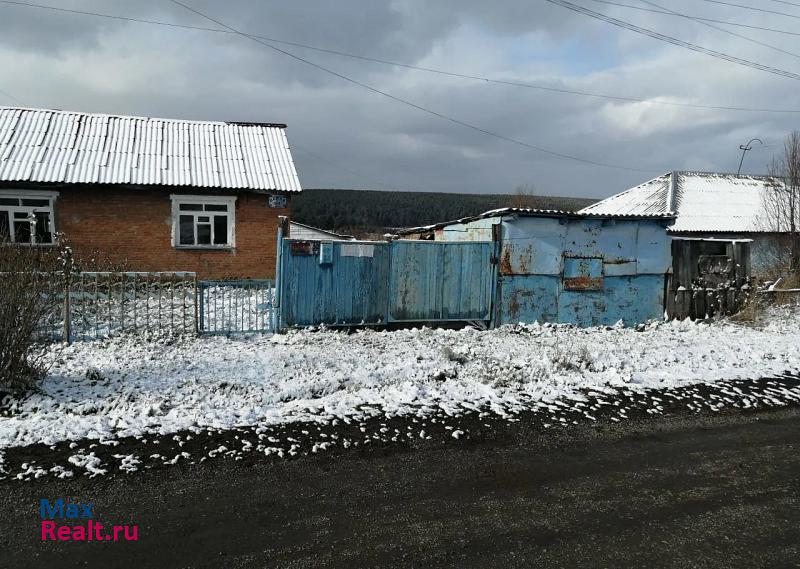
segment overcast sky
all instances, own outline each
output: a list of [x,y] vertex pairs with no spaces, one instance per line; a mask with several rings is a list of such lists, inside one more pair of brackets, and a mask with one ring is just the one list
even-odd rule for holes
[[[521,185],[534,185],[538,194],[605,197],[672,169],[736,171],[740,156],[739,145],[756,136],[766,144],[748,153],[743,171],[760,174],[789,131],[800,127],[800,113],[737,112],[619,101],[488,83],[346,58],[281,43],[280,48],[391,95],[494,133],[551,151],[641,171],[597,166],[557,157],[478,132],[379,95],[240,36],[72,14],[0,3],[0,104],[175,118],[285,123],[303,186],[487,193],[506,193]],[[305,2],[300,0],[181,0],[242,32],[412,65],[489,78],[633,98],[705,105],[800,110],[800,81],[730,63],[631,32],[541,0],[430,0]],[[684,18],[608,5],[594,0],[570,0],[576,4],[719,52],[800,74],[800,36],[712,24],[774,47],[762,46]],[[784,15],[747,10],[704,0],[652,0],[667,9],[689,15],[800,33],[800,0],[730,0]],[[40,0],[51,6],[194,26],[219,27],[167,0]],[[656,9],[641,0],[618,0],[625,4]]]

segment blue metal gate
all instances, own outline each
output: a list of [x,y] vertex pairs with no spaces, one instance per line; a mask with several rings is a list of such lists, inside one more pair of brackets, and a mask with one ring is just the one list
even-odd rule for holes
[[495,242],[439,242],[405,241],[383,242],[353,241],[329,242],[282,239],[279,246],[277,303],[278,327],[317,325],[380,325],[396,322],[491,321],[495,275],[495,266],[492,262]]
[[491,315],[494,274],[492,262],[494,243],[484,242],[394,241],[391,246],[390,288],[388,318],[390,322],[439,321],[490,321]]

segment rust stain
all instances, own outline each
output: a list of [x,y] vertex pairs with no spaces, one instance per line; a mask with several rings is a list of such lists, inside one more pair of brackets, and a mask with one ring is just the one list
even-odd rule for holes
[[314,243],[307,241],[295,241],[291,243],[291,254],[294,256],[309,256],[314,255],[315,251]]
[[582,291],[603,290],[603,277],[591,277],[582,275],[582,276],[564,278],[563,282],[564,290]]
[[634,262],[634,261],[630,259],[618,258],[607,258],[603,260],[604,264],[620,265]]
[[533,295],[532,291],[522,290],[517,290],[512,293],[509,300],[509,312],[513,318],[517,318],[519,314],[520,310],[520,297],[532,297]]
[[[500,261],[500,273],[506,275],[522,275],[529,274],[529,269],[533,254],[533,244],[530,244],[522,249],[512,246],[507,246],[503,248]],[[516,266],[513,262],[516,261]]]
[[514,274],[513,273],[511,261],[511,252],[510,247],[505,247],[502,251],[500,262],[500,270],[501,274],[508,275]]
[[528,262],[532,257],[533,253],[532,244],[529,244],[518,256],[520,271],[519,269],[520,274],[528,274]]

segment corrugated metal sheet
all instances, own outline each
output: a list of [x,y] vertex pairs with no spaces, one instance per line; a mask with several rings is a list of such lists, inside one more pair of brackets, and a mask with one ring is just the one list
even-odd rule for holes
[[625,191],[610,197],[580,210],[581,213],[590,214],[619,215],[642,214],[659,214],[668,212],[668,197],[670,186],[670,174],[665,174]]
[[[571,211],[528,208],[520,208],[506,207],[487,211],[478,215],[463,218],[429,225],[402,229],[395,233],[399,236],[409,236],[441,230],[448,231],[464,231],[459,226],[477,227],[473,222],[486,219],[498,219],[504,216],[514,215],[521,217],[539,217],[588,219],[617,218],[631,219],[654,218],[670,218],[675,216],[669,212],[647,212],[643,213],[635,212],[628,214],[612,214],[600,212],[591,212],[583,210],[576,212]],[[454,237],[442,240],[468,240]],[[438,233],[435,240],[440,240]]]
[[677,232],[771,232],[779,229],[764,212],[764,192],[774,191],[775,180],[767,177],[697,172],[674,172],[659,177],[621,193],[617,194],[581,210],[585,214],[624,215],[647,213],[668,213],[671,209],[677,217],[669,230]]
[[281,125],[269,125],[192,121],[92,114],[47,110],[0,107],[0,181],[69,183],[158,185],[296,192],[301,189],[284,130]]

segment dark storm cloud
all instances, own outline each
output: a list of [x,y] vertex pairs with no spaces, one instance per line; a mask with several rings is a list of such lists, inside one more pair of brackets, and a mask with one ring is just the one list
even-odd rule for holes
[[[799,115],[742,113],[630,103],[489,84],[343,58],[281,44],[280,48],[427,108],[523,142],[590,159],[647,171],[633,172],[571,162],[480,133],[382,97],[239,36],[117,21],[0,4],[0,87],[31,105],[90,111],[201,119],[287,122],[301,179],[306,187],[372,187],[479,192],[509,192],[518,184],[535,184],[539,192],[602,197],[670,169],[736,169],[739,144],[755,135],[775,145],[798,121]],[[495,2],[463,1],[319,2],[185,0],[191,6],[248,33],[408,63],[555,87],[677,102],[800,109],[798,82],[737,66],[648,39],[537,0]],[[582,5],[718,50],[790,70],[800,69],[799,59],[686,20],[606,6],[585,0]],[[217,26],[166,0],[65,0],[61,7],[206,27]],[[683,0],[668,4],[673,10],[765,26],[792,28],[786,19]],[[791,52],[793,36],[735,29]],[[763,172],[771,148],[748,154],[746,170]]]

